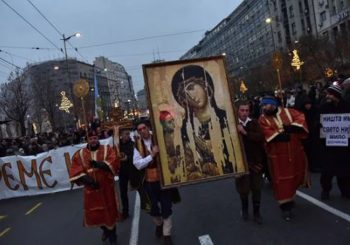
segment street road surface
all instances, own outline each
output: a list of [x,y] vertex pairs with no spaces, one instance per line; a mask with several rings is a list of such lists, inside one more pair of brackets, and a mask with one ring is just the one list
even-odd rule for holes
[[[331,200],[323,202],[339,212],[335,215],[307,200],[298,196],[296,202],[295,218],[289,223],[282,220],[278,206],[274,199],[271,187],[266,183],[263,188],[261,209],[264,222],[263,226],[256,224],[251,220],[245,223],[240,216],[240,201],[232,178],[218,181],[182,187],[180,190],[183,202],[174,206],[173,227],[173,240],[175,245],[213,244],[217,245],[246,244],[259,245],[263,244],[280,245],[288,244],[307,245],[313,244],[332,245],[350,245],[350,200],[341,198],[335,183],[331,195]],[[100,240],[101,233],[100,229],[86,228],[82,227],[83,212],[82,207],[83,203],[81,190],[70,191],[38,196],[17,198],[0,201],[0,244],[9,245],[25,244],[29,245],[50,244],[54,245],[65,244],[103,244]],[[119,245],[137,244],[142,245],[162,245],[161,240],[156,239],[154,235],[154,227],[149,216],[141,211],[139,219],[134,219],[140,210],[134,210],[135,204],[135,192],[130,192],[130,218],[123,222],[119,223],[117,229]],[[317,174],[312,174],[313,185],[310,190],[300,189],[302,193],[319,200],[320,187]],[[136,234],[130,244],[130,234]]]

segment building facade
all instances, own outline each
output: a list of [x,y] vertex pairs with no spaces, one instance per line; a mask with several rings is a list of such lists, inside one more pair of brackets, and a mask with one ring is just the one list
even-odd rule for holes
[[[94,75],[94,66],[74,59],[58,59],[29,65],[24,69],[24,73],[28,74],[28,78],[31,86],[33,97],[33,105],[28,115],[40,124],[46,121],[50,121],[54,130],[57,129],[71,129],[75,128],[77,124],[81,125],[86,123],[93,118],[95,114]],[[82,99],[77,97],[74,93],[74,84],[80,80],[86,80],[89,85],[89,93]],[[98,87],[102,101],[110,101],[110,94],[106,77],[98,77]],[[62,92],[64,92],[65,96],[73,105],[68,112],[61,109],[63,97]],[[107,116],[111,108],[111,103],[102,103],[102,109]]]
[[350,0],[244,0],[228,17],[224,19],[211,30],[206,32],[204,38],[196,45],[184,54],[180,59],[187,59],[196,58],[226,54],[228,75],[233,77],[238,76],[246,70],[258,65],[271,61],[271,54],[275,51],[290,51],[299,46],[297,44],[302,36],[312,35],[317,38],[324,36],[333,38],[342,33],[350,31]]
[[132,78],[126,71],[124,67],[120,64],[112,61],[105,57],[96,57],[94,63],[96,68],[100,73],[103,76],[107,78],[110,95],[110,103],[114,106],[118,106],[122,109],[126,111],[132,111],[136,109],[136,102],[134,90],[133,85]]
[[201,41],[182,56],[181,59],[185,59],[196,58],[226,54],[227,66],[229,76],[235,76],[246,69],[256,65],[274,51],[275,48],[270,27],[265,21],[270,15],[269,5],[267,1],[255,0],[245,0],[226,18],[223,20],[211,30],[206,32],[204,37]]
[[333,39],[341,33],[348,32],[350,31],[350,0],[314,0],[315,14],[317,32],[318,32],[320,36],[329,37]]
[[137,95],[138,107],[141,113],[141,114],[146,112],[148,109],[148,103],[146,94],[146,90],[144,89],[143,89],[139,91],[138,90]]

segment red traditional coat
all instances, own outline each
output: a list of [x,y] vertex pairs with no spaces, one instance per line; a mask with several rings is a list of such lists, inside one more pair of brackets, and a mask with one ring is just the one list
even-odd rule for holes
[[[293,109],[281,108],[281,106],[275,116],[260,115],[259,122],[264,135],[266,143],[266,149],[275,195],[275,197],[280,204],[293,200],[297,189],[299,186],[307,184],[307,160],[301,140],[307,137],[308,131],[304,115],[301,113]],[[290,134],[290,140],[287,142],[274,142],[273,139],[284,131],[283,125],[291,125],[299,127],[303,129],[301,132]]]
[[[88,227],[93,226],[105,226],[111,229],[121,217],[119,211],[119,203],[118,196],[116,193],[114,178],[119,168],[119,162],[116,158],[116,155],[113,149],[107,145],[100,145],[96,151],[91,151],[85,147],[74,154],[72,161],[72,165],[70,169],[70,180],[80,185],[79,178],[85,175],[91,176],[99,185],[99,189],[94,189],[89,186],[84,186],[84,226]],[[107,171],[99,169],[92,168],[90,160],[103,161],[108,165],[111,171]]]

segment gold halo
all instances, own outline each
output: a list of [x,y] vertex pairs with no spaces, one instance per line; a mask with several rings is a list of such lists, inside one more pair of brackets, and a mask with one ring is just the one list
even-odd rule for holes
[[78,98],[85,97],[89,92],[89,84],[86,80],[80,79],[82,80],[79,80],[74,83],[73,90],[75,96],[80,97]]

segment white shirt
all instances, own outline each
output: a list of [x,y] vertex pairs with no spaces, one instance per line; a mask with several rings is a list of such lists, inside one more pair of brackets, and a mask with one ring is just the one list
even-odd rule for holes
[[287,99],[286,104],[287,109],[289,107],[293,107],[295,104],[295,99],[294,95],[291,95],[290,98]]
[[[140,170],[148,166],[149,163],[152,162],[153,158],[151,155],[146,156],[148,157],[143,158],[140,153],[136,148],[134,148],[133,161],[134,166],[139,170]],[[148,151],[151,152],[152,143],[152,139],[151,138],[149,139],[142,139]]]
[[239,123],[245,127],[246,127],[247,123],[251,121],[252,121],[252,119],[248,117],[247,118],[245,122],[240,119],[239,118]]

